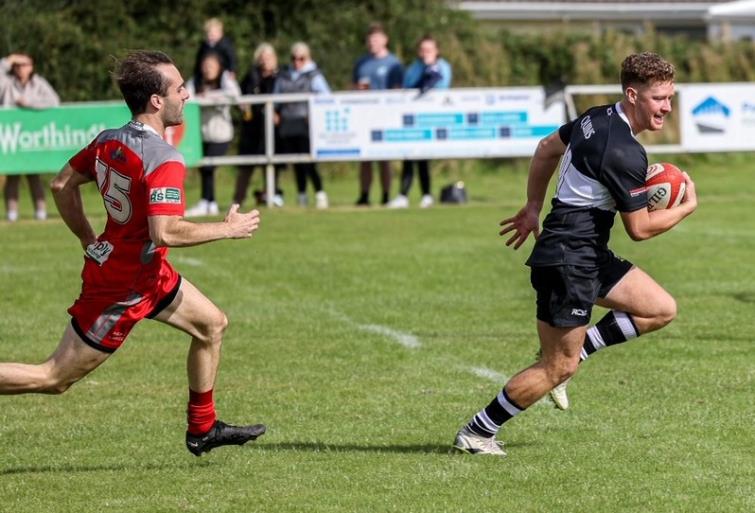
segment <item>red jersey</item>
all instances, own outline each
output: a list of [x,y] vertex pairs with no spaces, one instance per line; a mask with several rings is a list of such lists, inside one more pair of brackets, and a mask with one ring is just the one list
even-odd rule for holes
[[154,215],[172,215],[183,216],[185,205],[184,187],[185,165],[182,155],[173,147],[162,139],[154,129],[134,120],[120,128],[103,131],[91,143],[68,162],[74,170],[95,179],[102,196],[108,217],[104,232],[98,238],[98,244],[89,246],[83,275],[85,289],[96,290],[98,295],[120,295],[125,291],[150,292],[155,286],[169,250],[164,247],[156,248],[149,236],[148,217]]

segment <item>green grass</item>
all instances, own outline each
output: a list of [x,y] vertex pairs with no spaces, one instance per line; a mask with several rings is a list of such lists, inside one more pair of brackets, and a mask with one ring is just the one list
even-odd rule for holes
[[[223,242],[171,252],[176,267],[227,312],[230,320],[216,394],[220,416],[229,422],[264,421],[270,430],[259,442],[240,448],[222,448],[197,460],[183,448],[186,337],[152,321],[139,324],[122,349],[93,374],[62,396],[0,397],[0,512],[105,512],[493,512],[749,512],[754,510],[753,364],[755,219],[752,203],[752,169],[744,155],[686,161],[697,180],[701,203],[698,212],[673,231],[649,242],[633,243],[618,229],[611,246],[655,276],[679,301],[679,319],[662,331],[592,357],[569,387],[573,409],[562,413],[543,401],[507,425],[499,436],[508,443],[508,459],[470,457],[448,453],[455,431],[498,392],[503,382],[480,376],[482,368],[508,377],[531,362],[536,348],[533,293],[524,264],[530,245],[514,253],[497,236],[498,221],[521,205],[526,175],[520,164],[496,169],[452,168],[435,180],[436,187],[455,178],[465,178],[473,201],[468,206],[396,211],[351,208],[356,195],[355,175],[338,168],[325,178],[335,208],[325,212],[289,207],[263,213],[263,226],[254,240]],[[47,222],[0,223],[0,360],[41,361],[52,351],[68,319],[65,311],[79,292],[80,249],[58,218]],[[416,336],[422,346],[410,349],[367,326],[378,325]],[[101,225],[101,207],[89,189],[86,204]],[[220,198],[230,197],[228,173],[219,175]],[[189,177],[189,196],[196,197],[196,176]],[[285,177],[288,202],[293,199],[291,177]]]

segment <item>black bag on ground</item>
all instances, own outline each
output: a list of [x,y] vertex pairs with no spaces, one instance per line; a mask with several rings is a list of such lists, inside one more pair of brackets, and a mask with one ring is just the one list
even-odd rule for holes
[[457,204],[467,203],[467,193],[463,181],[459,181],[441,188],[440,199],[440,203]]

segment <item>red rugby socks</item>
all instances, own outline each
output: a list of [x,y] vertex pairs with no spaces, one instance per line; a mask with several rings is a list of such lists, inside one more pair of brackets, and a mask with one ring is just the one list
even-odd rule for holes
[[187,413],[188,427],[188,431],[191,435],[198,436],[207,433],[213,426],[217,418],[213,396],[213,390],[202,392],[196,392],[190,389],[189,392],[189,399]]

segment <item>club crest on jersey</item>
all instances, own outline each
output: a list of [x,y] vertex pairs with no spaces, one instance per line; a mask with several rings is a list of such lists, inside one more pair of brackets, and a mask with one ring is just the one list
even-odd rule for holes
[[124,153],[122,149],[118,147],[111,152],[110,156],[111,160],[124,161],[125,163],[126,159],[126,158]]
[[179,188],[169,187],[162,187],[160,188],[154,188],[150,189],[150,195],[149,204],[181,204],[181,192]]

